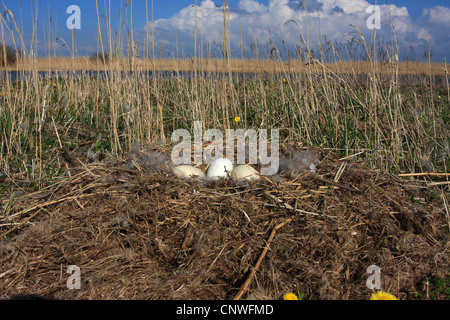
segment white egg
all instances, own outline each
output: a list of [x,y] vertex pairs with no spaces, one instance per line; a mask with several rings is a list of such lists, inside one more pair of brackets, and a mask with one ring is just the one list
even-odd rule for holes
[[208,169],[206,174],[208,178],[221,177],[227,177],[227,173],[231,173],[233,169],[233,164],[229,159],[225,158],[219,158],[212,162]]
[[201,178],[205,176],[204,172],[201,170],[197,168],[190,165],[180,165],[173,168],[173,173],[178,177],[183,179],[186,178],[194,177],[195,176]]
[[237,165],[233,170],[231,175],[234,181],[236,182],[240,180],[255,181],[259,179],[259,176],[256,170],[252,167],[248,165]]

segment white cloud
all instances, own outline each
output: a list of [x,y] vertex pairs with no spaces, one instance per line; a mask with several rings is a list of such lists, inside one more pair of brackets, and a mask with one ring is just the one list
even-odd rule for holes
[[335,6],[339,7],[343,9],[344,13],[349,14],[354,14],[364,12],[370,5],[371,4],[366,1],[362,0],[360,1],[348,0],[336,0],[332,1],[323,1],[324,3],[328,3],[334,7]]
[[441,6],[437,6],[432,8],[427,8],[423,10],[422,17],[429,20],[429,22],[441,25],[443,27],[450,27],[450,8],[445,7]]
[[418,31],[417,35],[418,39],[428,41],[429,38],[431,38],[431,36],[429,32],[423,28],[420,28]]
[[249,13],[259,13],[259,14],[263,13],[267,11],[267,7],[263,4],[261,4],[254,0],[240,0],[238,4],[238,8]]
[[441,6],[437,6],[435,7],[427,8],[423,10],[421,15],[417,22],[418,33],[417,34],[418,39],[422,39],[425,44],[430,40],[431,48],[434,55],[438,58],[449,57],[450,47],[450,38],[448,35],[448,31],[450,27],[450,8]]
[[[241,29],[244,42],[248,47],[250,40],[257,41],[260,45],[268,44],[270,39],[279,46],[283,39],[287,45],[299,45],[300,33],[305,40],[307,31],[311,44],[318,41],[319,34],[334,42],[344,42],[352,38],[354,29],[349,24],[356,26],[364,34],[366,39],[370,39],[371,30],[367,29],[367,20],[371,14],[365,11],[371,4],[364,0],[306,0],[307,18],[305,18],[305,7],[302,0],[269,0],[267,5],[261,3],[256,0],[239,0],[236,6],[230,8],[230,15],[229,26],[231,33],[231,46],[240,53],[240,43]],[[205,0],[196,8],[190,4],[168,19],[162,19],[155,21],[155,41],[161,38],[169,40],[165,49],[175,51],[175,30],[184,47],[184,53],[193,49],[195,21],[195,12],[197,12],[197,39],[199,44],[201,31],[203,36],[203,42],[221,44],[223,40],[223,29],[224,25],[223,8],[217,5],[211,0]],[[413,45],[426,45],[426,39],[429,35],[437,42],[442,39],[448,42],[447,28],[450,24],[450,8],[441,6],[425,9],[420,20],[414,22],[406,7],[399,7],[392,5],[379,5],[381,12],[381,29],[377,31],[377,37],[390,40],[393,26],[399,45],[406,47]],[[293,20],[297,23],[286,23]],[[432,27],[440,24],[440,28]]]

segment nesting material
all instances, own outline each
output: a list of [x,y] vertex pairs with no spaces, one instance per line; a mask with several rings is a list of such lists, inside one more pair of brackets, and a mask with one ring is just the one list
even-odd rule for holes
[[[9,233],[0,240],[0,299],[30,294],[61,300],[193,300],[197,299],[224,300],[233,299],[257,265],[255,279],[249,285],[241,299],[280,300],[286,292],[304,292],[307,300],[367,300],[371,295],[366,282],[372,274],[367,272],[368,266],[375,265],[380,268],[383,288],[394,288],[397,297],[402,300],[415,299],[418,293],[425,294],[429,277],[448,278],[450,267],[448,221],[440,202],[414,202],[413,198],[431,199],[433,188],[417,188],[413,183],[381,171],[370,170],[366,164],[348,160],[337,184],[332,180],[343,167],[339,156],[324,150],[318,150],[321,161],[314,174],[302,174],[293,179],[284,178],[277,182],[262,178],[253,186],[243,187],[228,179],[205,183],[192,179],[184,181],[171,174],[142,174],[137,170],[126,170],[120,167],[120,161],[105,160],[101,163],[74,168],[71,176],[40,191],[15,199],[7,214],[1,215],[0,234]],[[66,271],[71,264],[81,269],[81,290],[68,290],[66,283],[70,276]],[[290,220],[271,237],[276,227],[284,223]],[[106,176],[115,177],[108,182],[104,182]]]
[[232,179],[236,182],[246,180],[244,181],[252,182],[257,181],[259,178],[258,172],[252,167],[248,165],[237,165],[233,170],[231,174]]
[[320,161],[319,157],[315,151],[311,150],[307,150],[303,151],[296,150],[294,151],[288,151],[284,154],[280,160],[279,173],[283,175],[293,177],[297,176],[304,171],[307,170],[314,173],[316,172],[316,168]]
[[207,171],[207,177],[210,178],[224,178],[226,177],[232,172],[233,168],[233,164],[229,159],[225,158],[219,158],[212,162]]
[[161,173],[169,171],[169,157],[164,153],[157,150],[153,148],[144,148],[137,144],[134,143],[128,156],[127,162],[124,168],[128,170],[133,170],[137,168],[141,168],[145,169],[149,173]]
[[181,165],[174,167],[172,171],[178,177],[182,179],[195,177],[202,178],[205,176],[204,172],[198,168],[194,167],[190,165]]

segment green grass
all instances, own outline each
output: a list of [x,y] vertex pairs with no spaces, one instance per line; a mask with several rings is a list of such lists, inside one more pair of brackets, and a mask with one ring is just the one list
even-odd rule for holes
[[450,300],[450,277],[448,276],[443,277],[437,276],[431,276],[425,280],[425,289],[422,291],[415,294],[416,300]]
[[[223,131],[233,126],[233,117],[240,116],[239,127],[245,129],[279,129],[281,141],[315,146],[333,151],[343,156],[359,155],[353,159],[367,162],[371,167],[395,173],[428,171],[449,172],[450,113],[448,80],[439,85],[420,75],[419,85],[396,79],[402,65],[394,59],[387,63],[373,63],[377,58],[375,52],[366,52],[368,61],[343,61],[337,56],[329,58],[333,64],[313,59],[307,64],[301,60],[282,61],[276,48],[271,51],[277,54],[271,59],[238,60],[246,74],[245,79],[233,76],[223,60],[172,60],[172,66],[182,65],[195,72],[201,70],[200,63],[217,64],[222,72],[218,76],[215,72],[205,75],[201,72],[189,78],[177,75],[165,79],[158,71],[158,60],[153,66],[153,78],[146,77],[140,66],[152,62],[113,54],[114,59],[101,66],[112,76],[105,79],[65,74],[56,79],[38,79],[36,70],[31,78],[14,83],[8,80],[0,84],[0,170],[12,176],[18,175],[42,185],[55,179],[68,168],[60,153],[61,147],[67,147],[74,158],[83,162],[88,161],[87,153],[103,152],[118,157],[126,156],[133,143],[161,143],[170,149],[170,136],[175,129],[184,128],[192,131],[194,121],[202,121],[204,129],[213,128]],[[126,67],[136,71],[133,75],[124,75],[114,67],[122,60],[135,63]],[[419,73],[437,68],[429,62],[416,65]],[[361,63],[368,67],[365,81],[355,70],[361,70]],[[441,76],[446,76],[447,67],[445,63]],[[266,70],[278,70],[275,74]],[[111,33],[109,41],[115,39]]]
[[[85,78],[77,80],[66,77],[55,82],[43,80],[13,84],[8,92],[6,85],[2,87],[0,134],[2,138],[0,167],[11,174],[26,172],[28,179],[30,161],[39,162],[41,180],[54,176],[56,163],[64,164],[57,151],[60,142],[76,153],[83,161],[82,151],[87,148],[78,150],[77,145],[90,140],[96,140],[92,146],[94,151],[100,150],[119,156],[126,154],[134,141],[155,142],[161,139],[163,131],[165,141],[170,141],[171,131],[180,128],[192,129],[194,120],[202,120],[206,128],[226,129],[236,115],[241,117],[240,126],[245,129],[254,128],[279,129],[281,140],[288,142],[299,142],[329,149],[345,156],[364,151],[359,157],[377,168],[382,168],[395,173],[423,171],[422,163],[429,160],[437,172],[448,172],[448,160],[441,156],[444,151],[445,141],[449,141],[449,111],[445,87],[434,88],[433,98],[427,89],[415,90],[406,84],[398,87],[385,87],[375,82],[378,95],[372,96],[365,85],[343,85],[327,81],[317,81],[312,84],[305,81],[290,80],[286,83],[275,79],[262,81],[258,78],[244,82],[233,81],[230,88],[225,81],[203,78],[189,79],[177,78],[154,80],[128,78],[118,79],[109,84],[103,80]],[[431,98],[437,102],[430,106]]]
[[434,276],[429,279],[427,279],[428,284],[429,282],[430,288],[430,298],[433,300],[450,300],[450,279],[449,275],[444,278],[438,276]]

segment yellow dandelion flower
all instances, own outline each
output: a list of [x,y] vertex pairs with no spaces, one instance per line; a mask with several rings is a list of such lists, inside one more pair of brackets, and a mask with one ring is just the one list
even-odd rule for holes
[[395,296],[386,292],[382,291],[378,291],[371,294],[370,300],[398,300]]
[[293,293],[288,293],[284,295],[283,299],[286,300],[299,300],[297,296]]
[[438,96],[438,99],[441,99],[441,96]]
[[236,122],[238,122],[242,119],[238,116],[234,118],[235,123]]
[[283,82],[287,82],[288,81],[284,78],[283,77]]

